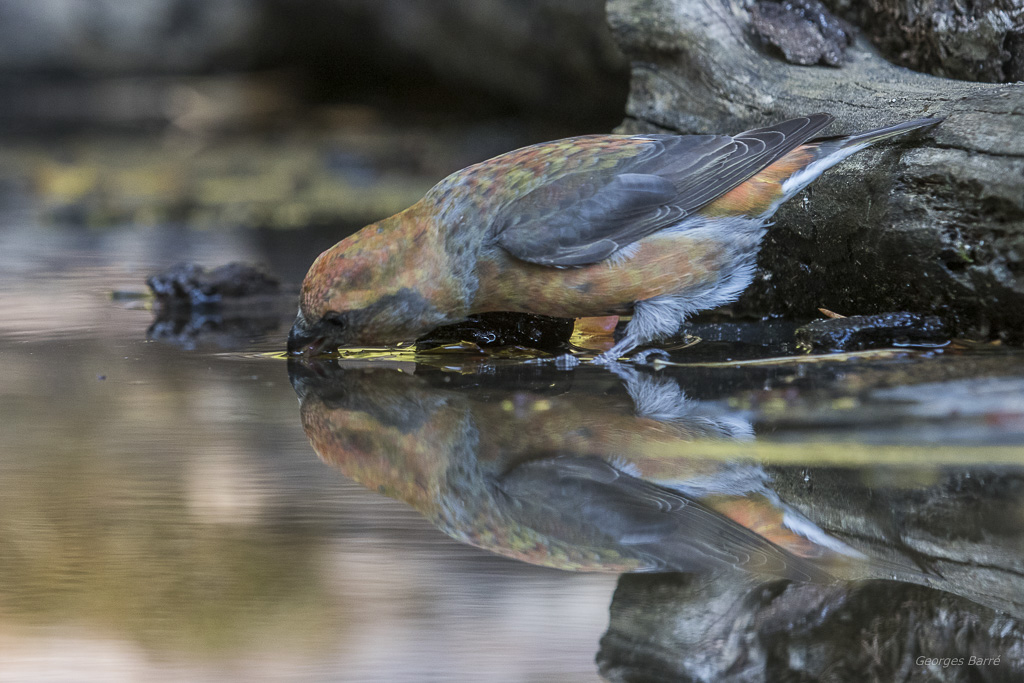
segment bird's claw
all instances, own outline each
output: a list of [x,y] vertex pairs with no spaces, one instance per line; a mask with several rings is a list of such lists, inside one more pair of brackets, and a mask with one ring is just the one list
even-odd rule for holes
[[580,364],[580,360],[574,354],[566,353],[554,358],[553,361],[555,368],[559,370],[571,370]]
[[[633,364],[644,364],[649,362],[652,356],[656,356],[664,360],[669,360],[670,356],[668,352],[662,349],[654,348],[640,351],[628,357]],[[592,362],[596,364],[605,365],[617,365],[621,356],[614,348],[613,349],[599,355],[594,358]]]
[[665,349],[653,348],[640,351],[633,355],[631,359],[634,363],[643,364],[648,363],[650,358],[654,356],[666,361],[670,359],[670,355]]

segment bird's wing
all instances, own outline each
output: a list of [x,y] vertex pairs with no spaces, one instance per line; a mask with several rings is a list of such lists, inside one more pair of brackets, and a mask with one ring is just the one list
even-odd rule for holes
[[830,581],[828,574],[805,559],[795,556],[761,536],[691,498],[622,472],[598,457],[560,457],[525,462],[499,478],[498,487],[513,501],[519,522],[564,543],[601,550],[612,550],[623,556],[642,560],[646,571],[696,571],[731,566],[759,573],[801,580]]
[[547,266],[581,266],[601,261],[628,244],[673,225],[752,176],[810,138],[834,119],[825,113],[798,118],[733,136],[678,136],[664,135],[634,136],[633,153],[621,157],[611,169],[566,171],[506,205],[497,218],[497,243],[510,254],[522,260]]

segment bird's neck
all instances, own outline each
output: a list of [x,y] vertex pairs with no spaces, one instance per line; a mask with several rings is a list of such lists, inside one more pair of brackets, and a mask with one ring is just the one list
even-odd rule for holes
[[400,213],[366,227],[335,246],[330,257],[340,262],[324,266],[332,272],[344,272],[348,275],[330,295],[329,309],[334,310],[364,310],[371,320],[366,329],[373,329],[375,340],[401,341],[439,326],[465,317],[475,284],[471,277],[474,256],[451,248],[450,227],[436,219],[429,206],[421,202]]
[[384,228],[379,237],[383,248],[390,251],[391,267],[388,272],[392,288],[406,288],[421,294],[447,318],[437,324],[463,319],[468,312],[469,302],[476,288],[474,272],[476,263],[475,249],[464,249],[459,234],[452,234],[460,228],[447,225],[438,219],[430,204],[422,201],[383,222]]

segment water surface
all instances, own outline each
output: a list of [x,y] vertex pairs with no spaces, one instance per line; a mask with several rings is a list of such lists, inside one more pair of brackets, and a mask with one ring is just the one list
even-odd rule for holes
[[[942,647],[926,637],[964,619],[974,624],[973,653],[1002,655],[1002,664],[980,669],[989,680],[1010,680],[1021,668],[1024,399],[1024,353],[988,345],[888,350],[828,358],[788,357],[709,343],[672,354],[676,364],[661,368],[574,368],[466,353],[290,364],[281,358],[291,302],[244,331],[157,335],[144,293],[146,276],[181,260],[263,262],[293,287],[313,257],[339,237],[340,227],[281,232],[140,226],[102,229],[39,224],[34,213],[14,207],[0,226],[0,678],[7,680],[539,680],[582,681],[717,671],[735,653],[709,647],[702,637],[757,643],[742,651],[747,668],[819,675],[828,662],[843,662],[852,681],[864,651],[857,639],[884,634],[877,676],[885,678],[911,654],[939,657]],[[857,629],[829,637],[805,625],[839,611]],[[882,630],[873,618],[898,603],[920,620]],[[771,665],[766,652],[818,653]],[[630,570],[698,573],[623,577]]]

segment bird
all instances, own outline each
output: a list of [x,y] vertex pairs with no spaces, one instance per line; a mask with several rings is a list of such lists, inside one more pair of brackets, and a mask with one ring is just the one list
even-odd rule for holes
[[289,360],[289,376],[300,400],[301,422],[315,452],[325,462],[366,488],[406,503],[453,539],[520,561],[563,570],[594,572],[716,572],[740,570],[754,576],[829,583],[837,577],[861,576],[870,563],[863,554],[832,537],[776,499],[760,466],[702,457],[707,443],[752,439],[749,426],[733,408],[691,400],[671,378],[633,373],[620,377],[628,394],[608,390],[615,385],[587,383],[551,387],[552,372],[518,375],[514,366],[505,372],[466,373],[452,385],[450,373],[417,363],[415,373],[382,364],[353,365],[333,359],[307,361]]
[[563,317],[631,316],[620,340],[592,361],[605,365],[676,332],[690,315],[735,301],[753,280],[757,252],[775,211],[829,168],[871,144],[941,122],[938,117],[916,119],[852,135],[814,138],[835,119],[830,113],[816,113],[734,135],[585,135],[532,145],[474,164],[443,179],[410,208],[367,226],[326,250],[313,262],[302,284],[298,314],[288,337],[288,354],[313,356],[349,345],[390,344],[411,341],[439,326],[465,320],[470,314],[503,311]]

